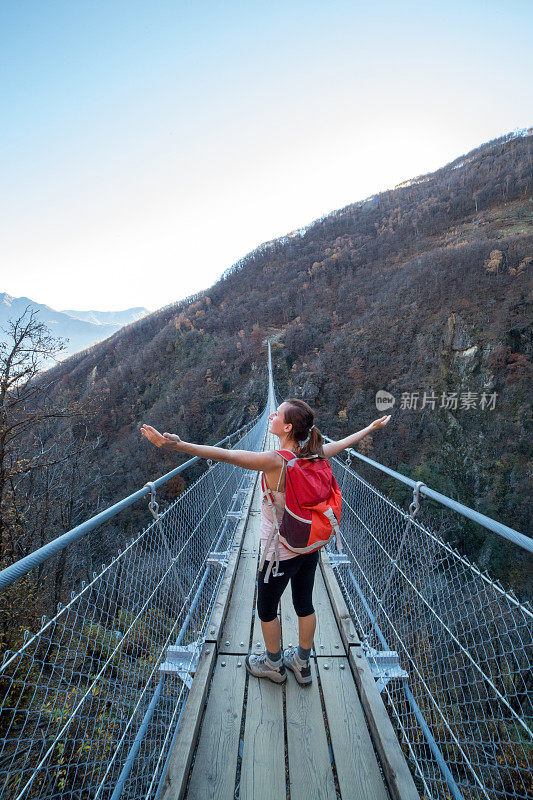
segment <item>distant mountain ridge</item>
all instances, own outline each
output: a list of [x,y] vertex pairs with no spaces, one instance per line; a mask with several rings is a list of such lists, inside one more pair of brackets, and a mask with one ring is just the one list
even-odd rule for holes
[[[5,330],[0,330],[0,341],[7,341],[6,331],[8,321],[18,319],[28,306],[38,312],[39,319],[49,327],[53,336],[67,340],[67,349],[60,355],[61,360],[73,354],[109,337],[126,324],[137,321],[150,312],[141,306],[120,311],[82,311],[70,310],[58,311],[45,304],[41,304],[27,297],[20,297],[16,298],[4,292],[0,294],[0,327]],[[51,363],[43,364],[43,367],[51,366]]]
[[75,318],[88,322],[100,325],[101,324],[122,325],[127,324],[141,318],[150,312],[146,308],[140,307],[136,307],[120,311],[101,311],[91,310],[87,311],[69,310],[63,310],[60,312]]

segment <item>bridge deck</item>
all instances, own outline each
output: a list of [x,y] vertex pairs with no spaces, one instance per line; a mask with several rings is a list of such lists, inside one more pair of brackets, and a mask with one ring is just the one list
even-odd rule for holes
[[[228,565],[165,776],[162,800],[233,800],[279,800],[327,800],[359,798],[363,800],[418,800],[419,796],[340,592],[326,553],[322,551],[312,596],[318,620],[312,657],[313,681],[311,687],[300,687],[291,673],[283,687],[247,674],[243,656],[265,649],[259,620],[254,611],[259,553],[260,493],[257,479],[249,494]],[[298,626],[289,586],[281,599],[282,648],[298,642]]]

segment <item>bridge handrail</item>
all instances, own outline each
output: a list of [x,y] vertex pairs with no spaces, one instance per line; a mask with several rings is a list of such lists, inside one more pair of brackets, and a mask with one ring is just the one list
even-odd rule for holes
[[[418,491],[428,497],[446,506],[468,518],[482,525],[493,532],[503,537],[533,554],[533,538],[523,534],[481,513],[476,511],[453,499],[432,489],[425,484],[411,479],[367,457],[351,448],[346,448],[345,452],[356,457],[416,490],[418,485]],[[322,433],[323,441],[330,442],[335,441]]]
[[[74,542],[133,504],[144,496],[150,493],[151,489],[149,485],[145,486],[101,512],[97,514],[40,548],[7,567],[0,572],[0,590],[4,589],[25,574],[61,551]],[[155,489],[182,472],[200,459],[201,457],[195,456],[152,482],[152,485]],[[215,444],[214,446],[221,446],[246,429],[251,427],[260,419],[261,413],[253,419]]]

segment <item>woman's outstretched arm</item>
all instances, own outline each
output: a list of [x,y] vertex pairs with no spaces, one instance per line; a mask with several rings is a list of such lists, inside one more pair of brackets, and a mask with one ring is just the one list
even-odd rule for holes
[[360,431],[350,435],[349,436],[337,441],[324,444],[323,447],[324,455],[329,459],[336,455],[343,450],[354,445],[372,431],[386,426],[391,419],[391,415],[386,415],[371,423],[370,425]]
[[168,450],[184,453],[201,458],[230,463],[248,469],[260,471],[269,471],[279,465],[279,456],[273,451],[259,452],[243,450],[230,450],[224,448],[200,445],[183,441],[178,435],[166,433],[162,434],[151,426],[144,424],[140,429],[142,434],[157,447],[162,447]]

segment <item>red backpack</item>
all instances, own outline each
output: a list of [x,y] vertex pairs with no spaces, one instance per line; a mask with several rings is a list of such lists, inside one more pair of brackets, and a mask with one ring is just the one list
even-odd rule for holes
[[283,459],[286,470],[285,508],[279,527],[272,494],[267,485],[264,473],[262,475],[262,487],[264,499],[271,505],[275,527],[269,535],[259,567],[261,571],[273,537],[275,536],[275,554],[266,571],[264,582],[267,584],[274,562],[277,566],[272,574],[276,577],[284,574],[279,572],[279,542],[292,551],[299,554],[312,552],[325,545],[336,535],[337,551],[342,552],[339,527],[341,512],[341,491],[333,474],[329,460],[318,459],[316,455],[306,458],[299,458],[289,450],[276,450]]

